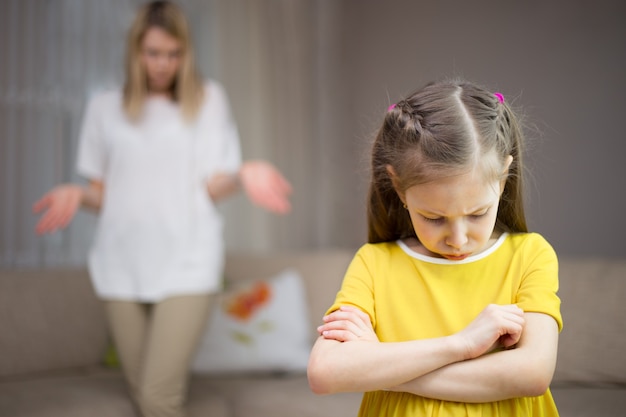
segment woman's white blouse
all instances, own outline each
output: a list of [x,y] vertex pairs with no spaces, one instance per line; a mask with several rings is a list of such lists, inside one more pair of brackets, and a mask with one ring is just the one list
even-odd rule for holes
[[217,82],[211,81],[206,86],[205,101],[196,120],[190,123],[183,121],[178,105],[164,98],[150,98],[145,105],[144,115],[138,123],[129,122],[123,110],[120,91],[103,93],[93,98],[88,104],[80,137],[77,166],[79,174],[89,179],[103,181],[105,193],[94,241],[89,257],[89,268],[96,292],[101,298],[156,302],[168,296],[214,292],[221,287],[223,262],[222,220],[207,192],[206,182],[217,172],[237,172],[242,161],[238,133],[232,118],[227,97],[223,89]]

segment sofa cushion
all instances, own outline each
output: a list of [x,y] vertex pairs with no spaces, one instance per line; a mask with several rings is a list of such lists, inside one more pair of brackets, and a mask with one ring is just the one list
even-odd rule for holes
[[201,376],[195,375],[192,380],[190,396],[191,404],[195,403],[200,398],[210,392],[218,395],[227,401],[233,417],[321,417],[335,417],[356,416],[360,405],[362,393],[344,393],[322,396],[311,393],[306,375],[287,374],[289,375],[276,375],[230,376],[219,378]]
[[[77,372],[53,372],[34,378],[13,378],[0,382],[0,416],[23,417],[86,417],[126,417],[138,415],[128,394],[126,383],[119,371],[108,371],[97,367]],[[224,399],[211,392],[203,392],[188,402],[189,417],[224,417],[232,415]]]
[[606,259],[577,259],[568,258],[560,260],[560,286],[559,295],[562,301],[562,311],[564,326],[560,336],[557,365],[554,382],[581,382],[589,384],[611,383],[626,384],[626,356],[624,348],[626,344],[626,326],[624,302],[626,298],[626,262]]
[[209,320],[207,330],[200,343],[192,368],[195,372],[300,371],[305,371],[312,344],[305,292],[300,274],[295,269],[286,269],[276,276],[266,279],[257,279],[219,295]]
[[86,269],[60,269],[56,270],[0,270],[0,322],[2,326],[0,333],[0,377],[58,369],[94,365],[101,361],[107,345],[107,328],[101,303],[95,296]]
[[585,387],[573,385],[571,386],[558,386],[551,389],[559,414],[564,417],[623,417],[626,409],[626,386],[607,386]]
[[134,415],[133,406],[126,390],[126,386],[120,374],[113,374],[93,375],[77,373],[56,375],[52,373],[47,375],[40,375],[36,378],[27,378],[0,382],[0,415],[16,417],[42,417],[52,416],[75,417],[91,416],[96,417],[121,417]]
[[285,252],[268,254],[234,253],[227,254],[225,270],[226,283],[235,283],[256,276],[268,277],[276,274],[285,268],[293,268],[300,273],[304,281],[311,324],[311,337],[317,337],[316,327],[320,324],[324,313],[332,304],[339,289],[346,270],[355,253],[354,251],[342,249],[302,252]]

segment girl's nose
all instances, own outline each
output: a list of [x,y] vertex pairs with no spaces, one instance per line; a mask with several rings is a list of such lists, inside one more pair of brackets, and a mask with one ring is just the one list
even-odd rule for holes
[[461,249],[468,241],[467,232],[465,228],[462,224],[452,224],[449,234],[444,242],[449,246],[456,249]]

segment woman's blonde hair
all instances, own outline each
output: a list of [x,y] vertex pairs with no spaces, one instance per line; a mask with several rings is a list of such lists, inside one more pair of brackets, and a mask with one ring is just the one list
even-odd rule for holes
[[[520,124],[513,111],[501,94],[492,92],[468,82],[454,80],[430,84],[390,107],[385,116],[372,148],[372,179],[370,185],[368,201],[368,242],[373,243],[416,237],[410,217],[397,193],[404,193],[412,186],[455,174],[476,166],[481,167],[488,178],[499,179],[506,172],[505,187],[500,199],[495,228],[502,232],[527,232],[523,201],[523,136]],[[507,171],[505,165],[509,155],[514,157]],[[393,182],[388,167],[393,169],[395,177]]]
[[123,91],[123,101],[125,111],[131,120],[137,121],[141,115],[148,92],[147,77],[140,59],[142,41],[148,29],[155,27],[161,29],[179,41],[181,45],[181,64],[171,88],[172,99],[179,103],[183,117],[187,121],[193,120],[196,116],[202,103],[204,94],[202,80],[196,68],[194,54],[189,27],[186,18],[180,9],[172,3],[167,1],[154,1],[146,4],[140,8],[128,33],[125,63],[126,78]]

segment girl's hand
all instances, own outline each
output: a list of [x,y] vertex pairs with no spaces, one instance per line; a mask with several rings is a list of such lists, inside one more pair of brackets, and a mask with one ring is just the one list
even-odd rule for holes
[[291,185],[277,169],[271,164],[264,161],[248,161],[243,163],[239,173],[240,180],[243,187],[250,200],[255,204],[273,212],[281,214],[289,213],[291,206],[288,197],[292,191]]
[[350,306],[343,306],[323,318],[324,324],[318,327],[318,331],[324,338],[336,340],[342,342],[359,340],[379,342],[378,338],[373,329],[369,316],[358,308]]
[[496,348],[500,347],[509,348],[514,346],[520,339],[525,323],[523,310],[513,304],[509,305],[499,305],[491,304],[484,309],[466,328],[456,334],[464,343],[467,348],[467,359],[473,359],[491,351]]
[[81,187],[73,184],[63,184],[52,189],[33,205],[33,212],[38,213],[45,211],[35,227],[38,234],[52,233],[60,229],[64,229],[71,221],[81,205],[83,191]]

